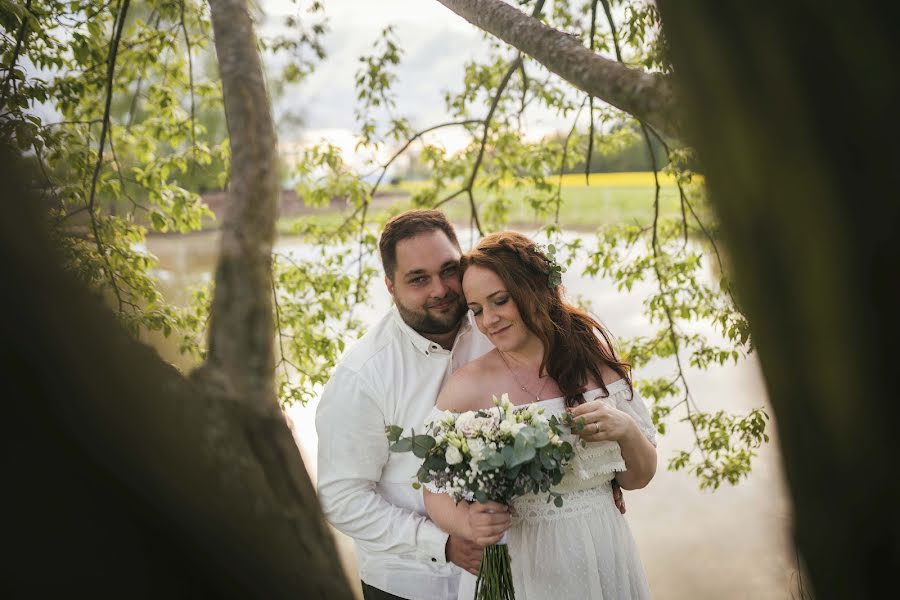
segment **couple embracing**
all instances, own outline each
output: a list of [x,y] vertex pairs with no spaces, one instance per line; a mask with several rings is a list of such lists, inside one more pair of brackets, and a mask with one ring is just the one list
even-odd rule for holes
[[[640,599],[651,597],[637,550],[624,516],[618,488],[639,489],[649,482],[656,470],[655,432],[646,407],[632,386],[628,365],[617,359],[609,334],[597,320],[568,303],[550,277],[556,267],[533,241],[518,233],[505,232],[489,235],[464,256],[451,225],[440,211],[418,210],[397,215],[384,226],[379,245],[387,285],[394,307],[345,354],[324,391],[317,411],[319,499],[329,522],[354,540],[365,599],[447,600],[472,598],[482,549],[505,536],[510,549],[514,587],[518,600],[559,600],[571,598]],[[384,431],[387,423],[420,430],[435,407],[460,413],[492,406],[492,397],[505,393],[515,406],[539,403],[547,415],[571,414],[585,424],[578,434],[586,444],[576,444],[576,457],[557,490],[565,499],[562,509],[547,503],[544,496],[524,496],[511,505],[454,502],[449,496],[411,487],[420,461],[411,454],[390,453]]]

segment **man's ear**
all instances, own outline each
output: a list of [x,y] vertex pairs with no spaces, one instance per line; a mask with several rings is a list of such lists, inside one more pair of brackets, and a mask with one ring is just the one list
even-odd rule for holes
[[393,283],[386,273],[384,277],[385,283],[385,284],[390,295],[393,297],[394,293],[394,288]]

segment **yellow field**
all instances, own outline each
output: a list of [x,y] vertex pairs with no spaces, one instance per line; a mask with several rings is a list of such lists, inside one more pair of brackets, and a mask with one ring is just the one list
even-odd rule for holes
[[[603,187],[654,187],[654,178],[652,172],[623,172],[621,173],[591,173],[590,178],[590,186]],[[562,187],[585,187],[585,174],[573,174],[562,175]],[[660,184],[664,186],[675,185],[675,178],[660,172],[659,177]],[[551,181],[556,181],[555,176]]]

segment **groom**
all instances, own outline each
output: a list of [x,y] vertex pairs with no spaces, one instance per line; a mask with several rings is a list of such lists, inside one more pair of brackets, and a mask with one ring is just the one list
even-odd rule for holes
[[318,496],[326,517],[335,527],[355,540],[360,575],[365,599],[449,600],[457,598],[458,572],[451,563],[473,572],[478,568],[482,549],[465,539],[449,536],[427,518],[421,492],[410,486],[420,462],[412,453],[390,453],[384,429],[387,424],[399,425],[408,430],[421,427],[434,406],[439,391],[454,370],[491,350],[493,346],[477,329],[469,316],[462,292],[459,270],[461,250],[453,227],[439,210],[412,210],[396,216],[385,225],[379,244],[387,288],[393,299],[393,308],[344,355],[324,390],[316,415],[318,438]]
[[420,428],[433,408],[439,391],[453,370],[489,351],[493,347],[468,318],[459,275],[461,251],[454,229],[440,211],[416,210],[400,214],[385,225],[379,244],[387,288],[394,301],[392,309],[345,354],[325,388],[315,417],[318,436],[318,495],[326,518],[338,529],[354,539],[365,599],[398,598],[421,600],[448,600],[457,596],[458,572],[451,563],[469,570],[477,569],[482,550],[471,542],[447,534],[427,518],[421,493],[410,485],[421,461],[410,453],[389,453],[385,430],[387,424],[399,425],[407,429]]

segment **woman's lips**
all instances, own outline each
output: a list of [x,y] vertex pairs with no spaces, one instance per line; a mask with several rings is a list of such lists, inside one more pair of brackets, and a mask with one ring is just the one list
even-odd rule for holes
[[501,334],[510,328],[511,324],[509,324],[500,329],[494,331],[489,334],[492,336],[496,336]]

